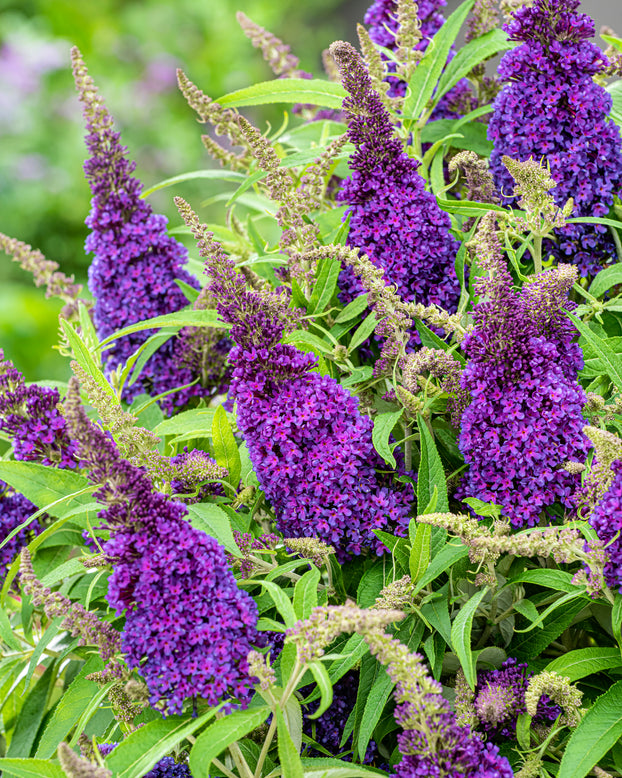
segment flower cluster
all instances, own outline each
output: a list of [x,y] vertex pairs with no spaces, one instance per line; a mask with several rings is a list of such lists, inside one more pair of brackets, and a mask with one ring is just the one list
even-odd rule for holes
[[[399,0],[375,0],[365,14],[364,21],[369,27],[369,36],[373,42],[394,52],[399,50],[397,40],[401,32],[398,12]],[[419,21],[419,35],[414,47],[415,51],[423,54],[429,46],[430,41],[446,22],[440,10],[447,4],[445,0],[421,0],[416,4],[416,11]],[[432,120],[457,117],[450,107],[453,102],[460,99],[469,91],[468,82],[464,79],[442,98],[432,114]],[[407,83],[395,74],[397,64],[388,60],[387,65],[389,72],[394,74],[387,77],[389,84],[389,95],[402,97],[406,94]],[[452,47],[448,61],[456,54]]]
[[93,495],[107,507],[98,515],[112,534],[103,546],[104,555],[113,561],[113,573],[108,582],[108,603],[119,613],[126,612],[121,644],[129,667],[138,669],[148,684],[152,706],[162,704],[167,713],[180,712],[185,698],[201,696],[212,706],[230,695],[243,702],[247,696],[250,682],[246,657],[256,634],[257,609],[250,596],[238,589],[225,557],[225,550],[214,538],[193,528],[186,520],[187,508],[154,491],[152,483],[142,470],[122,458],[112,440],[90,422],[79,402],[77,384],[72,382],[66,405],[66,418],[77,442],[82,465],[88,469],[90,480],[100,486]]
[[[504,26],[511,40],[522,44],[505,54],[499,67],[499,77],[507,83],[496,99],[488,134],[495,146],[491,159],[491,166],[497,186],[509,203],[513,203],[511,177],[502,161],[504,155],[523,161],[531,157],[537,160],[545,158],[558,185],[554,193],[556,203],[561,206],[572,196],[575,203],[575,216],[606,216],[613,203],[613,197],[622,187],[622,142],[619,129],[608,116],[612,104],[610,95],[592,78],[606,69],[608,62],[600,49],[588,40],[594,34],[594,23],[587,15],[578,13],[579,0],[536,0],[533,4],[519,9],[510,23]],[[557,243],[547,242],[547,249],[558,258],[576,264],[582,276],[595,274],[616,252],[605,225],[569,224],[557,231]]]
[[[0,481],[0,542],[4,541],[13,531],[27,520],[38,509],[22,495],[13,491],[5,482]],[[4,580],[8,568],[19,552],[30,540],[34,536],[38,534],[42,529],[39,521],[35,520],[15,534],[0,550],[0,586]]]
[[614,475],[608,489],[599,500],[589,518],[589,522],[596,532],[600,540],[605,542],[607,559],[604,569],[605,578],[608,586],[622,592],[622,541],[621,537],[622,523],[622,459],[616,459],[611,465],[610,470]]
[[277,515],[277,527],[284,535],[294,537],[315,537],[335,546],[340,560],[371,547],[381,554],[385,549],[372,532],[388,526],[403,535],[407,526],[412,490],[409,486],[397,487],[375,470],[384,466],[372,443],[373,421],[358,411],[358,400],[332,378],[316,373],[317,358],[290,345],[278,343],[289,321],[295,320],[282,296],[246,289],[241,276],[186,204],[177,199],[182,214],[198,239],[201,255],[206,257],[206,269],[212,279],[209,288],[217,303],[219,313],[224,320],[232,323],[231,335],[237,344],[229,356],[234,369],[229,395],[237,402],[237,424],[245,439],[258,480]]
[[[64,419],[58,408],[60,401],[58,389],[39,386],[35,384],[27,386],[23,376],[9,360],[0,362],[0,430],[12,437],[15,460],[35,461],[45,465],[63,468],[76,468],[75,445],[69,437]],[[5,356],[0,348],[0,360]]]
[[392,637],[377,630],[364,634],[371,651],[386,668],[389,675],[396,684],[395,698],[397,703],[394,716],[404,731],[398,735],[398,745],[402,758],[391,778],[419,778],[430,776],[441,778],[512,778],[513,772],[506,758],[501,756],[496,746],[483,740],[467,726],[458,724],[448,702],[441,696],[442,686],[429,676],[419,654],[409,652],[407,648]]
[[[104,339],[120,329],[142,320],[177,311],[186,306],[187,300],[175,282],[176,278],[194,287],[198,286],[196,280],[182,268],[188,256],[185,247],[166,234],[166,217],[153,213],[151,206],[141,197],[142,183],[132,175],[136,166],[126,158],[127,149],[121,145],[119,133],[114,131],[113,121],[95,87],[78,50],[74,48],[72,54],[75,81],[84,109],[87,131],[86,144],[91,156],[83,166],[93,194],[91,212],[86,223],[91,231],[85,248],[95,256],[89,270],[89,287],[95,299],[94,320],[99,338]],[[155,395],[192,382],[195,377],[189,370],[174,366],[175,340],[171,338],[148,360],[137,382],[124,388],[124,399],[129,400],[144,392]],[[148,330],[128,335],[115,341],[104,357],[108,374],[122,365],[154,332]],[[162,407],[169,412],[186,403],[190,396],[201,392],[201,388],[191,387],[161,400]]]
[[[360,56],[350,44],[338,42],[331,45],[331,51],[340,69],[344,87],[348,93],[343,107],[350,121],[348,135],[356,150],[349,163],[352,171],[337,198],[349,206],[346,213],[350,218],[348,245],[358,247],[370,257],[371,261],[385,270],[385,282],[394,286],[404,301],[438,305],[450,311],[455,311],[460,291],[460,285],[454,270],[454,260],[458,245],[449,233],[450,217],[440,210],[433,195],[426,192],[424,180],[417,171],[419,163],[406,154],[399,139],[395,135],[391,120],[378,95],[372,88],[370,77]],[[366,291],[352,269],[346,268],[341,274],[339,283],[341,299],[345,304]]]
[[459,497],[472,497],[500,505],[515,526],[534,526],[541,511],[559,499],[569,510],[573,507],[572,495],[579,482],[579,477],[562,467],[567,461],[584,461],[587,451],[587,440],[582,431],[585,421],[581,415],[586,395],[576,380],[583,363],[582,352],[574,340],[574,328],[561,309],[571,307],[566,296],[576,277],[576,269],[566,265],[539,274],[517,293],[504,261],[492,217],[483,219],[476,248],[479,265],[490,274],[477,282],[476,290],[481,299],[474,311],[475,329],[463,340],[463,348],[469,360],[462,375],[462,386],[473,398],[462,416],[459,446],[470,467]]
[[[527,691],[529,679],[533,676],[533,672],[528,672],[526,663],[518,663],[516,659],[510,657],[497,669],[478,673],[473,702],[478,723],[489,739],[515,738],[517,717],[526,711],[525,695]],[[561,708],[553,703],[544,695],[538,701],[533,719],[534,724],[550,724],[561,714]]]

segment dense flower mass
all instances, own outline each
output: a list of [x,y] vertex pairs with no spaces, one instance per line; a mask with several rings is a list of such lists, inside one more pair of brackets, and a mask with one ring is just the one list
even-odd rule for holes
[[[23,376],[9,360],[0,362],[0,430],[11,437],[15,460],[35,461],[45,465],[63,468],[76,468],[75,454],[76,447],[68,435],[65,421],[58,408],[61,399],[57,389],[32,384],[27,386]],[[0,348],[0,360],[5,356]]]
[[607,559],[604,569],[605,578],[608,586],[622,592],[622,541],[621,537],[622,523],[622,460],[616,459],[611,466],[614,476],[610,486],[598,502],[589,518],[589,522],[596,532],[600,540],[605,542]]
[[376,469],[386,467],[375,451],[372,441],[372,420],[358,411],[358,399],[331,377],[316,373],[317,358],[290,345],[277,343],[299,315],[289,309],[283,296],[247,290],[232,261],[222,251],[186,204],[178,198],[178,206],[194,233],[211,279],[209,286],[223,320],[232,324],[231,337],[239,344],[231,351],[230,360],[234,367],[229,395],[236,401],[238,426],[248,446],[249,455],[260,484],[276,513],[278,530],[288,537],[315,536],[333,545],[342,560],[371,546],[380,554],[384,549],[372,530],[389,527],[402,534],[406,531],[412,495],[411,486],[397,488],[388,477],[378,476]]
[[463,413],[459,445],[469,468],[460,495],[498,504],[515,526],[534,526],[543,510],[558,500],[569,509],[573,508],[572,495],[579,482],[579,476],[561,468],[567,461],[584,462],[587,451],[587,440],[582,431],[585,421],[581,413],[587,397],[576,379],[583,362],[582,350],[573,342],[574,328],[561,310],[572,307],[566,296],[576,277],[576,269],[566,265],[540,274],[517,293],[513,288],[512,278],[501,258],[497,235],[488,220],[489,232],[480,238],[478,260],[491,276],[477,281],[477,292],[483,299],[474,308],[475,329],[463,341],[463,350],[469,359],[462,376],[462,385],[471,395],[471,402]]
[[[532,6],[521,7],[505,29],[511,39],[522,44],[505,54],[499,67],[499,76],[506,84],[494,103],[494,112],[489,125],[489,137],[494,143],[491,165],[497,187],[504,195],[507,203],[514,204],[512,178],[502,162],[503,155],[523,161],[530,158],[546,160],[558,185],[552,194],[560,207],[572,196],[575,204],[574,216],[606,217],[615,197],[622,190],[622,143],[619,127],[608,117],[613,100],[604,88],[594,82],[593,77],[605,70],[607,59],[600,49],[588,40],[594,33],[594,23],[587,15],[578,13],[579,0],[535,0]],[[576,264],[582,276],[593,275],[610,259],[616,256],[615,247],[605,225],[569,224],[557,231],[557,243],[547,242],[546,248],[559,259]]]
[[[369,27],[369,36],[373,42],[394,52],[397,50],[396,37],[398,30],[398,0],[375,0],[365,14],[364,21]],[[417,14],[420,24],[420,38],[415,45],[415,50],[423,54],[429,46],[431,40],[446,21],[440,10],[447,5],[446,0],[421,0],[417,4]],[[432,120],[447,118],[456,118],[450,107],[453,101],[469,91],[468,82],[464,79],[443,97],[432,114]],[[389,95],[402,97],[406,94],[407,83],[395,75],[390,75],[386,78],[389,83]],[[387,61],[389,73],[394,73],[397,65],[383,55]],[[452,48],[447,61],[451,61],[456,52]]]
[[[350,219],[348,245],[360,248],[376,266],[383,268],[387,284],[393,285],[404,300],[427,304],[437,304],[450,311],[456,310],[460,287],[454,268],[454,260],[458,246],[449,233],[450,217],[440,210],[433,195],[425,190],[425,182],[417,171],[419,163],[404,152],[401,141],[395,135],[390,116],[372,87],[370,77],[360,56],[348,43],[335,43],[330,49],[341,71],[343,83],[348,95],[344,101],[344,108],[349,119],[348,135],[356,150],[349,163],[353,173],[344,183],[337,199],[349,206],[346,212]],[[339,282],[341,300],[346,304],[365,291],[359,279],[349,267],[342,271]]]
[[243,702],[246,697],[250,683],[246,658],[256,634],[257,611],[253,599],[238,588],[226,560],[224,548],[212,537],[193,528],[186,520],[187,508],[155,491],[151,482],[141,469],[121,458],[115,445],[103,432],[89,422],[76,396],[75,385],[67,406],[67,418],[80,448],[81,464],[88,468],[91,481],[100,485],[93,496],[107,506],[99,515],[112,535],[103,545],[104,555],[112,561],[114,570],[108,582],[108,602],[119,614],[126,611],[122,645],[128,667],[138,669],[147,682],[152,705],[162,704],[167,713],[181,712],[185,698],[199,696],[213,705],[231,696]]
[[[127,159],[127,149],[121,145],[119,133],[114,131],[112,119],[98,94],[78,51],[73,49],[74,74],[80,97],[83,103],[87,130],[86,145],[92,157],[83,166],[93,194],[91,211],[86,223],[91,232],[86,241],[86,249],[95,255],[89,270],[89,287],[95,299],[94,318],[98,336],[103,339],[121,329],[139,321],[180,310],[187,305],[187,300],[175,282],[176,278],[196,288],[198,283],[183,267],[187,259],[187,252],[184,246],[166,234],[166,217],[153,213],[151,206],[141,196],[142,184],[133,174],[136,165]],[[124,389],[124,399],[129,400],[144,392],[155,395],[192,382],[196,376],[181,362],[175,362],[175,339],[163,344],[148,361],[137,381]],[[115,341],[104,354],[106,367],[109,373],[126,362],[154,331],[148,330],[131,334]],[[162,407],[169,412],[186,403],[189,397],[200,392],[200,388],[192,387],[162,399]]]
[[[0,542],[5,541],[9,534],[28,519],[38,509],[22,495],[13,491],[4,481],[0,481]],[[21,550],[30,540],[34,536],[41,531],[41,525],[35,520],[26,527],[15,534],[0,550],[0,587],[4,580],[7,569]]]
[[[517,663],[517,659],[509,658],[497,669],[478,673],[474,701],[475,712],[480,726],[488,739],[515,738],[517,717],[526,712],[525,694],[527,690],[529,679],[533,676],[533,672],[528,672],[526,663]],[[561,708],[550,701],[548,697],[542,696],[539,701],[536,715],[532,718],[535,724],[550,724],[561,714]]]

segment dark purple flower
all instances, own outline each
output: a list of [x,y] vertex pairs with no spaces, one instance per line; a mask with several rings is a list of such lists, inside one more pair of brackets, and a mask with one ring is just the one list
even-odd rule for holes
[[[4,541],[12,531],[25,522],[38,509],[22,495],[15,492],[4,481],[0,481],[0,542]],[[16,533],[10,541],[0,549],[0,587],[4,579],[8,568],[24,546],[43,529],[38,521],[34,520],[25,528]]]
[[[593,77],[604,70],[608,61],[600,49],[588,40],[594,34],[594,24],[590,17],[576,12],[580,0],[535,0],[532,6],[519,8],[511,22],[504,27],[510,38],[523,44],[503,55],[498,76],[507,83],[494,102],[494,112],[489,125],[489,136],[495,147],[491,156],[491,167],[498,190],[504,194],[506,203],[514,205],[512,178],[502,162],[504,154],[521,162],[529,159],[546,160],[558,185],[552,192],[557,205],[561,206],[572,196],[575,204],[574,216],[605,217],[622,187],[622,142],[619,128],[608,116],[612,106],[611,97],[604,88],[595,83]],[[546,250],[560,260],[576,264],[582,276],[595,275],[607,261],[616,256],[615,247],[605,225],[570,224],[557,231],[557,243],[547,241]]]
[[389,528],[401,534],[406,530],[410,505],[413,499],[411,486],[396,488],[390,476],[380,476],[375,469],[386,467],[375,451],[372,441],[372,420],[358,411],[358,400],[332,378],[315,372],[318,358],[278,341],[299,322],[300,311],[288,309],[286,295],[247,289],[243,278],[186,203],[177,197],[178,208],[197,239],[200,253],[206,260],[206,271],[210,277],[209,290],[217,303],[217,310],[223,320],[232,324],[231,337],[238,344],[231,350],[230,361],[234,367],[230,395],[236,401],[238,426],[248,446],[249,455],[260,484],[276,513],[278,529],[287,537],[317,537],[334,546],[341,560],[371,547],[381,554],[384,548],[373,533],[374,529]]
[[[151,206],[141,196],[142,184],[133,174],[136,164],[127,160],[127,148],[121,145],[119,133],[114,131],[113,122],[78,52],[75,48],[72,53],[76,85],[83,104],[87,130],[86,144],[91,156],[83,167],[93,193],[91,212],[86,222],[91,231],[85,249],[95,255],[89,270],[89,287],[95,299],[94,320],[99,338],[104,339],[120,329],[142,320],[177,311],[187,306],[187,300],[175,282],[176,278],[196,288],[199,284],[183,267],[187,259],[187,249],[166,233],[166,217],[153,213]],[[128,401],[144,392],[155,395],[192,382],[196,376],[188,369],[175,363],[175,338],[163,344],[146,364],[138,380],[131,386],[125,385],[124,399]],[[107,374],[120,366],[156,331],[150,330],[135,333],[116,340],[104,354]],[[194,386],[163,398],[160,405],[169,413],[186,403],[191,396],[203,393],[201,387]]]
[[[360,55],[348,44],[333,44],[331,50],[341,71],[343,83],[348,95],[344,101],[344,109],[350,120],[348,135],[356,150],[349,162],[352,171],[337,199],[349,205],[346,213],[350,218],[348,244],[366,253],[374,264],[384,270],[386,283],[394,286],[404,301],[438,305],[453,313],[456,309],[461,287],[454,269],[454,261],[458,245],[450,234],[450,218],[438,206],[433,195],[425,190],[425,182],[417,171],[419,163],[404,152],[402,142],[395,136],[390,117],[371,85],[371,81]],[[342,271],[339,282],[341,299],[345,304],[365,292],[361,282],[349,266]]]
[[[474,707],[480,725],[488,739],[514,739],[516,734],[516,725],[518,716],[526,712],[525,697],[529,680],[533,676],[533,672],[528,672],[526,663],[518,663],[516,659],[510,657],[497,669],[478,673],[475,691]],[[562,709],[546,696],[542,696],[539,701],[536,714],[533,718],[534,724],[549,724],[560,715]]]
[[93,496],[107,506],[99,515],[111,537],[103,545],[103,552],[113,565],[113,572],[108,582],[108,603],[119,614],[125,612],[122,646],[128,666],[139,670],[148,685],[152,705],[159,705],[168,713],[181,712],[185,698],[200,696],[213,705],[230,697],[243,704],[247,700],[251,684],[246,658],[256,635],[257,609],[251,597],[239,589],[225,558],[225,550],[214,538],[193,528],[187,520],[187,508],[157,492],[143,471],[122,458],[112,440],[86,418],[74,384],[66,408],[68,422],[80,447],[81,464],[88,468],[90,481],[100,485]]
[[604,568],[605,578],[608,586],[622,592],[622,460],[618,459],[612,463],[611,469],[615,474],[608,489],[598,502],[589,518],[589,522],[596,532],[600,540],[606,544],[605,552],[608,558]]
[[[478,280],[476,290],[481,300],[475,307],[473,315],[475,328],[463,341],[463,350],[469,359],[462,376],[462,386],[472,397],[462,416],[459,446],[469,467],[460,495],[498,504],[516,527],[536,524],[542,511],[558,500],[571,511],[574,507],[572,496],[579,482],[578,476],[562,468],[567,461],[584,461],[588,449],[587,440],[582,431],[585,421],[581,413],[587,397],[576,379],[583,362],[582,350],[574,341],[577,332],[561,310],[573,308],[566,295],[576,277],[576,270],[567,264],[542,273],[518,292],[514,291],[512,278],[505,265],[496,234],[488,234],[493,259],[485,266],[491,277]],[[484,253],[477,255],[483,261]]]
[[[40,462],[45,465],[63,468],[76,468],[75,452],[76,447],[68,435],[64,418],[57,408],[61,399],[57,389],[32,384],[27,386],[23,376],[9,360],[0,362],[0,429],[12,438],[15,459],[19,460]],[[0,360],[5,356],[0,348]]]

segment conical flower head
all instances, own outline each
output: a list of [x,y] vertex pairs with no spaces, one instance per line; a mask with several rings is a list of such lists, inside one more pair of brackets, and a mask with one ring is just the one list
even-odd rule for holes
[[587,451],[582,409],[587,397],[576,379],[582,364],[582,352],[572,340],[572,326],[561,311],[561,306],[572,307],[566,297],[576,275],[576,268],[564,266],[543,273],[519,292],[513,290],[512,279],[499,254],[494,265],[489,265],[490,278],[478,282],[477,292],[486,298],[476,305],[474,313],[475,329],[463,340],[463,348],[469,359],[462,376],[462,386],[473,398],[462,415],[459,446],[470,467],[459,497],[472,497],[500,505],[515,526],[532,526],[538,521],[540,512],[558,500],[569,509],[573,508],[572,495],[579,483],[578,476],[561,468],[568,461],[584,461]]
[[[93,194],[91,211],[86,223],[91,232],[86,241],[86,250],[95,254],[89,270],[89,287],[95,299],[94,320],[99,338],[104,339],[116,331],[142,320],[177,311],[186,306],[187,301],[174,280],[178,279],[196,288],[198,283],[183,267],[187,259],[187,252],[184,246],[166,234],[166,217],[153,213],[151,206],[141,197],[142,183],[134,176],[135,164],[127,159],[127,149],[121,145],[119,133],[114,130],[113,121],[96,89],[78,50],[72,52],[75,82],[83,105],[87,131],[86,144],[91,156],[83,166]],[[175,339],[170,339],[149,359],[138,380],[125,388],[124,399],[129,400],[144,392],[155,395],[192,382],[195,376],[175,361]],[[107,373],[121,366],[155,331],[141,331],[116,340],[104,354]],[[161,402],[163,408],[170,412],[202,390],[194,387],[164,398]]]
[[[502,161],[504,155],[520,161],[546,159],[557,185],[552,193],[558,206],[563,206],[570,197],[574,198],[575,208],[573,216],[606,216],[622,186],[622,142],[619,129],[608,116],[612,106],[611,97],[604,88],[594,82],[593,77],[604,70],[607,64],[606,56],[588,39],[594,35],[594,24],[588,15],[577,12],[579,0],[535,0],[532,6],[519,9],[510,23],[504,27],[511,40],[519,41],[521,45],[505,54],[499,67],[499,76],[506,84],[494,102],[494,112],[489,125],[489,137],[495,143],[490,164],[498,190],[504,194],[507,203],[514,204],[512,179]],[[578,265],[581,276],[594,275],[610,259],[616,256],[615,247],[604,225],[569,224],[557,231],[557,243],[547,242],[545,249],[561,260]]]
[[[395,286],[397,292],[404,300],[427,304],[436,304],[452,312],[456,310],[461,288],[453,266],[458,246],[450,233],[450,220],[448,215],[440,210],[433,195],[425,190],[425,182],[417,171],[420,163],[408,157],[395,133],[390,117],[372,86],[369,75],[360,56],[350,44],[337,42],[330,49],[341,71],[344,86],[348,94],[344,102],[344,109],[349,118],[348,136],[356,149],[349,163],[354,173],[345,181],[337,199],[349,205],[350,226],[348,245],[359,248],[368,255],[373,263],[384,270],[387,283]],[[339,283],[343,302],[348,302],[364,292],[360,281],[349,268],[342,272]]]
[[380,553],[385,550],[372,531],[389,527],[402,534],[406,531],[412,494],[411,486],[396,488],[390,477],[378,475],[376,468],[386,468],[375,451],[372,441],[373,421],[358,411],[358,400],[330,376],[323,376],[316,372],[318,358],[278,341],[300,321],[300,312],[290,309],[285,295],[247,289],[232,260],[227,257],[187,203],[177,197],[176,202],[184,219],[194,233],[210,279],[208,287],[216,302],[220,317],[232,324],[231,337],[237,344],[229,355],[234,368],[229,394],[236,402],[237,424],[247,444],[251,461],[261,486],[276,511],[278,529],[287,537],[316,537],[334,546],[340,560],[371,547]]

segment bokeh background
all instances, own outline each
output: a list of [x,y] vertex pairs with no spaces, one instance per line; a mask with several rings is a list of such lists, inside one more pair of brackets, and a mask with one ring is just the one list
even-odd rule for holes
[[[321,75],[321,52],[338,37],[356,42],[356,23],[362,20],[368,3],[357,0],[315,0],[311,3],[288,0],[177,0],[0,0],[0,231],[34,245],[81,281],[85,281],[89,260],[83,249],[91,193],[81,174],[85,153],[81,112],[75,92],[69,64],[70,47],[77,44],[138,167],[138,174],[147,187],[178,173],[214,166],[200,142],[201,129],[176,86],[175,69],[180,66],[209,96],[216,97],[259,80],[271,79],[272,73],[238,27],[234,13],[239,9],[289,43],[305,70]],[[45,299],[24,271],[0,253],[0,346],[30,380],[67,377],[67,361],[53,350],[60,302]],[[585,0],[581,8],[595,17],[598,30],[603,23],[622,33],[622,1]],[[221,210],[226,195],[221,184],[201,182],[200,186],[190,183],[175,191],[194,201],[210,199]],[[172,203],[173,190],[166,189],[151,196],[152,206],[178,223]],[[277,127],[283,117],[277,108],[250,112],[251,118],[265,126],[266,121]],[[459,4],[459,0],[448,0],[447,14]]]

